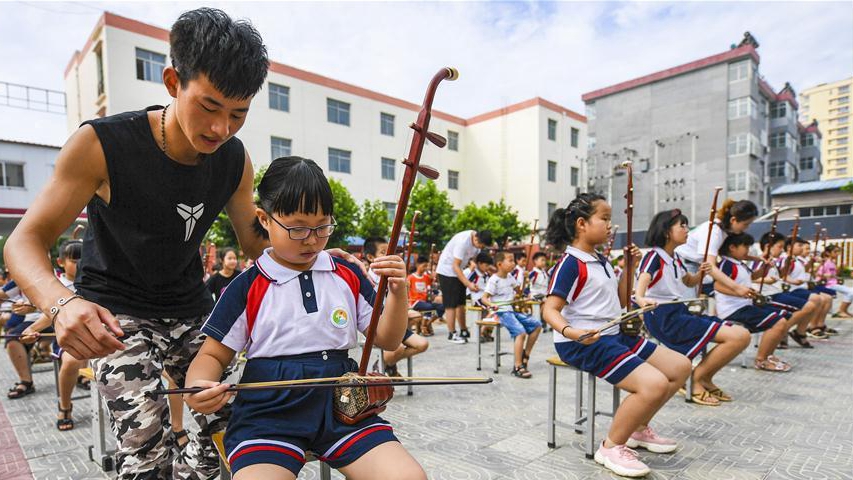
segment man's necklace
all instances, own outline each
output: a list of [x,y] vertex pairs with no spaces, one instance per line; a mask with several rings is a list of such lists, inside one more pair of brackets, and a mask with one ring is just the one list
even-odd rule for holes
[[167,111],[169,104],[163,110],[161,116],[161,148],[164,154],[167,154],[166,134],[165,129],[165,119]]

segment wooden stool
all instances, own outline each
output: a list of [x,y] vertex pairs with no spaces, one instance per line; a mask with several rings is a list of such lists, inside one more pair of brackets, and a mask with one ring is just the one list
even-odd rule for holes
[[113,452],[107,451],[106,442],[107,431],[110,427],[109,422],[109,415],[106,411],[106,407],[97,390],[94,373],[92,369],[87,367],[79,370],[80,375],[90,380],[90,395],[92,407],[92,440],[93,444],[89,447],[88,452],[90,460],[97,463],[103,471],[113,471],[114,465]]
[[[585,454],[587,458],[592,459],[597,446],[595,439],[595,416],[601,415],[613,417],[620,403],[620,390],[613,385],[613,392],[612,411],[608,412],[596,410],[596,376],[591,373],[586,373],[587,379],[587,396],[586,407],[584,407],[583,394],[583,382],[584,372],[562,361],[557,355],[548,359],[549,369],[549,384],[547,434],[548,446],[556,449],[556,426],[574,429],[576,433],[586,433],[586,449]],[[575,418],[571,425],[556,420],[556,381],[558,368],[567,368],[576,372],[576,385]]]
[[[231,476],[230,465],[227,460],[224,445],[224,438],[225,430],[212,434],[211,438],[218,454],[220,467],[220,480],[230,480]],[[331,480],[331,468],[326,463],[322,462],[320,464],[320,476],[321,480]],[[316,455],[312,452],[306,452],[306,463],[317,461]]]

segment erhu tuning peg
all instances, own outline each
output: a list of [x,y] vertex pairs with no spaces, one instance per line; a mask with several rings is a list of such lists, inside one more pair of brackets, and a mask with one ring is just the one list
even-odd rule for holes
[[425,177],[431,180],[435,180],[439,178],[440,174],[438,170],[428,165],[420,164],[418,168],[419,173]]
[[442,136],[433,132],[427,132],[426,137],[429,141],[435,145],[440,148],[444,148],[447,144],[447,140]]

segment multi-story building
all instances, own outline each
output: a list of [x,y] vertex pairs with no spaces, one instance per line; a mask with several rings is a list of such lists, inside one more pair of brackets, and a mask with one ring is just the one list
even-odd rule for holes
[[800,116],[803,123],[807,123],[817,120],[825,136],[821,145],[821,151],[824,167],[821,178],[825,180],[850,176],[853,172],[853,155],[851,151],[853,139],[853,115],[851,115],[851,91],[853,87],[853,76],[836,82],[822,84],[803,90],[800,96],[801,109]]
[[805,125],[800,123],[798,126],[800,146],[799,157],[799,182],[811,182],[820,180],[823,168],[822,166],[821,145],[822,134],[818,127],[818,120],[812,120],[811,124]]
[[605,193],[611,200],[616,224],[625,206],[623,196],[626,180],[617,165],[625,160],[633,160],[635,175],[635,222],[637,230],[645,230],[654,214],[664,209],[681,208],[695,225],[708,216],[714,186],[723,187],[723,197],[751,200],[765,210],[770,206],[770,185],[796,182],[798,177],[800,139],[797,120],[797,103],[793,89],[788,83],[777,93],[759,73],[758,43],[748,32],[741,42],[727,51],[668,69],[590,92],[582,96],[587,108],[589,146],[586,165],[587,188]]
[[[257,167],[281,156],[294,154],[316,160],[332,178],[340,179],[358,201],[381,199],[392,212],[398,195],[401,157],[408,151],[408,124],[415,119],[419,105],[273,61],[266,82],[254,100],[248,120],[238,135]],[[551,209],[564,205],[576,194],[582,157],[586,150],[586,119],[582,115],[538,97],[467,119],[434,110],[430,129],[448,138],[447,148],[440,150],[428,146],[422,159],[442,173],[437,185],[447,192],[455,207],[504,198],[525,220],[544,219]],[[100,19],[82,50],[74,54],[65,71],[69,131],[87,119],[170,102],[162,81],[162,71],[170,62],[167,30],[106,12]],[[456,87],[453,83],[444,83],[439,91]]]
[[55,146],[37,144],[13,140],[0,139],[0,238],[8,236],[29,207],[52,173],[59,147]]

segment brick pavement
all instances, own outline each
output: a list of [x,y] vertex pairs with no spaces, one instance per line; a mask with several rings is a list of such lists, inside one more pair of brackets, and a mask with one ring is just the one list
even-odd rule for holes
[[[815,350],[790,349],[778,353],[796,366],[790,374],[776,374],[741,368],[735,362],[719,374],[717,382],[736,398],[733,403],[714,408],[689,405],[679,395],[664,408],[653,424],[661,433],[678,439],[682,448],[673,455],[640,454],[655,472],[648,479],[853,479],[853,411],[850,407],[853,365],[853,322],[830,320],[843,334],[825,341],[815,341]],[[557,430],[557,449],[549,449],[546,444],[547,370],[544,359],[554,354],[549,336],[543,336],[533,355],[530,368],[535,377],[527,381],[508,376],[509,358],[491,386],[422,387],[410,398],[400,391],[386,414],[403,443],[422,464],[432,479],[617,479],[583,456],[582,437],[569,430]],[[88,460],[87,446],[90,442],[89,399],[75,401],[75,430],[61,433],[55,427],[56,401],[51,366],[38,364],[35,375],[37,393],[20,401],[0,397],[0,479],[111,479]],[[476,344],[454,345],[447,342],[440,326],[429,351],[415,360],[415,375],[467,376],[492,373],[475,371]],[[559,376],[558,418],[568,421],[573,409],[574,375]],[[0,388],[9,388],[15,381],[7,358],[0,354]],[[316,465],[309,465],[300,478],[318,479]],[[599,402],[606,406],[610,399],[606,388],[599,388]],[[605,432],[610,419],[599,419],[599,432]],[[15,455],[15,444],[19,445],[26,462]]]

